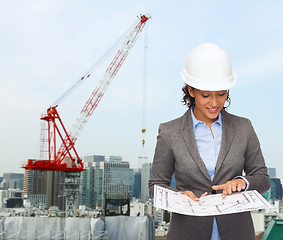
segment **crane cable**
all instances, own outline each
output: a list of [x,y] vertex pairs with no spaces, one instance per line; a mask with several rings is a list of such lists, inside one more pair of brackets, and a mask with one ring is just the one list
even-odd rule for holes
[[112,53],[116,50],[118,45],[124,40],[126,35],[130,32],[137,23],[137,21],[117,40],[96,62],[85,72],[85,73],[82,77],[75,82],[72,86],[57,99],[51,106],[55,106],[58,105],[68,97],[74,90],[78,88],[78,86],[82,84],[85,80],[89,78],[94,71],[107,59],[111,56]]
[[139,157],[139,159],[146,159],[148,158],[145,152],[145,143],[146,125],[146,98],[147,92],[146,94],[147,86],[147,70],[148,66],[147,62],[148,52],[148,25],[145,26],[144,37],[144,50],[143,73],[143,85],[142,90],[143,88],[142,99],[142,130],[141,128],[142,136],[142,148],[141,153]]

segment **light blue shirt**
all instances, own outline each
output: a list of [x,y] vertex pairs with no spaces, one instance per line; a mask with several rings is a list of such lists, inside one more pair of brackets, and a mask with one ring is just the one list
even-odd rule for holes
[[[211,130],[205,123],[200,121],[196,119],[193,113],[193,108],[191,108],[191,113],[193,126],[196,142],[200,156],[202,159],[207,169],[209,175],[212,181],[214,177],[217,159],[219,154],[221,145],[222,137],[222,116],[220,112],[218,118],[215,122],[211,124]],[[211,240],[220,240],[219,232],[217,227],[216,218],[214,217],[212,234],[211,236]]]

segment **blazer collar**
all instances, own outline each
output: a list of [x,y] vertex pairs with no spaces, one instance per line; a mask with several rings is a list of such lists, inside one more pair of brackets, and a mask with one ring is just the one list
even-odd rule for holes
[[[193,126],[190,109],[188,109],[185,114],[181,118],[181,125],[180,132],[186,144],[188,150],[191,156],[205,177],[211,182],[212,182],[210,178],[205,165],[199,154],[199,153],[195,139],[194,131],[193,130]],[[222,141],[220,150],[216,165],[216,168],[214,176],[214,182],[217,177],[217,173],[218,173],[226,157],[231,145],[232,141],[234,137],[234,128],[229,120],[230,116],[226,111],[222,110],[222,124],[223,122],[222,129]]]
[[219,154],[217,161],[214,178],[214,181],[216,181],[217,175],[217,173],[219,173],[221,167],[228,153],[230,148],[235,134],[235,130],[231,122],[230,118],[230,114],[223,110],[222,111],[222,119],[223,123],[222,128],[222,139],[221,146]]
[[205,177],[211,182],[211,180],[208,173],[205,165],[199,154],[198,148],[195,139],[194,131],[193,130],[193,126],[190,109],[188,109],[181,119],[181,125],[180,132],[186,144],[188,150],[192,158],[195,162],[198,167]]

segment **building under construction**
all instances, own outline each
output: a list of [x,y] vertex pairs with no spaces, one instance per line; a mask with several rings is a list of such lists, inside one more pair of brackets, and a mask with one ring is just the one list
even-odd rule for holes
[[32,206],[37,207],[43,206],[43,207],[48,209],[52,206],[58,206],[60,210],[65,210],[64,187],[65,172],[55,171],[46,171],[28,170],[25,172],[24,191],[24,198],[29,200]]

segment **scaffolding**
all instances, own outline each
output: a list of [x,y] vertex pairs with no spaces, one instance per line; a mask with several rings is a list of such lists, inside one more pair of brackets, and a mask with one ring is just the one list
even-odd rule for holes
[[65,215],[66,217],[70,216],[74,216],[76,215],[76,211],[78,208],[78,198],[79,194],[80,178],[80,172],[65,172],[64,194],[64,196],[66,201],[65,206],[66,211]]

